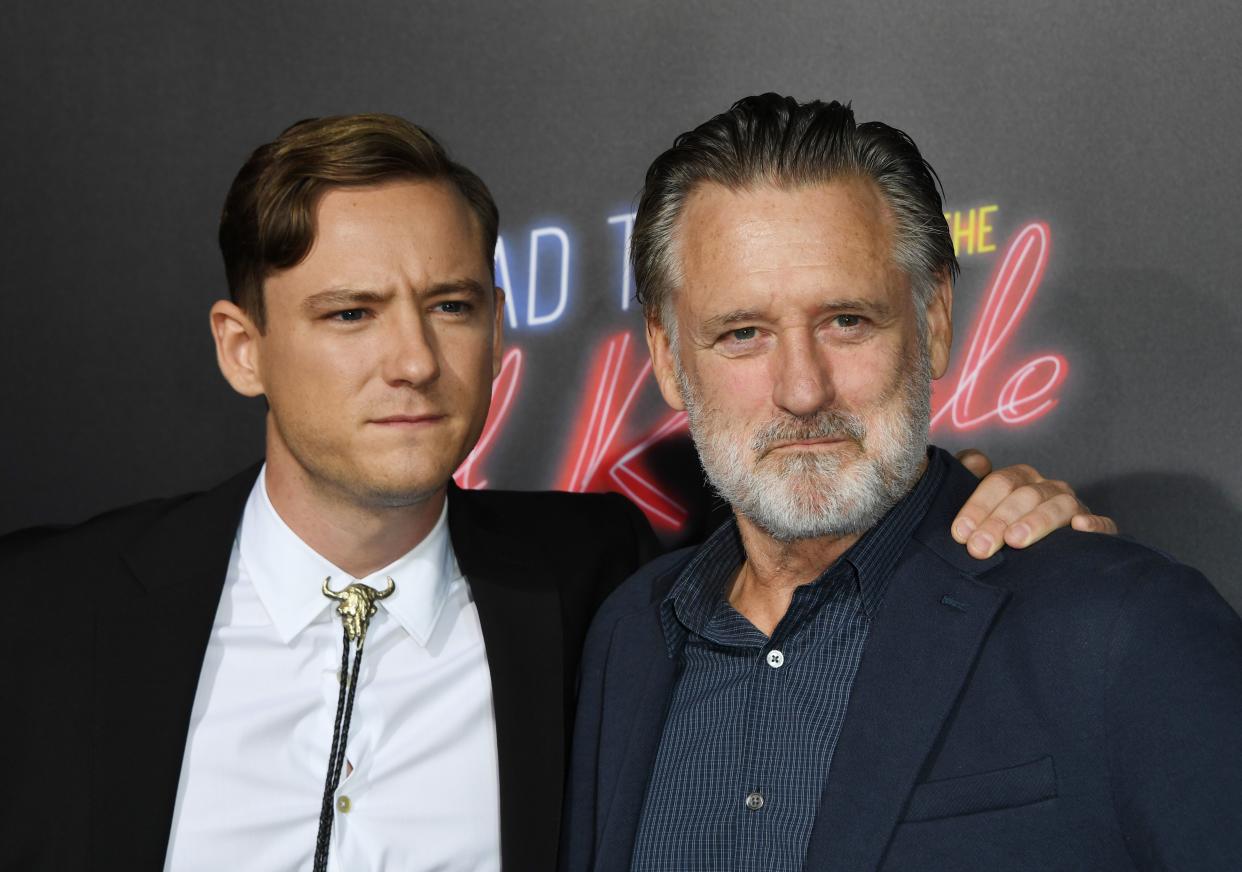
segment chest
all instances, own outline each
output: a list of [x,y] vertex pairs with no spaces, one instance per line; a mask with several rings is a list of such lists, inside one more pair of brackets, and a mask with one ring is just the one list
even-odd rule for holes
[[[438,869],[494,868],[499,856],[499,812],[496,741],[490,675],[477,613],[470,601],[449,602],[426,643],[417,642],[381,607],[368,632],[348,738],[344,773],[335,797],[332,856],[340,868],[382,868],[385,856],[419,856]],[[327,609],[289,643],[280,638],[243,585],[227,593],[207,647],[190,724],[168,851],[168,868],[193,868],[205,857],[252,856],[265,868],[291,868],[309,865],[340,688],[341,626]]]

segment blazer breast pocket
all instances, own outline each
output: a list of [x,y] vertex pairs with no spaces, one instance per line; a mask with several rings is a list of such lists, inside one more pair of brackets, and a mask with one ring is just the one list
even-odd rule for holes
[[902,823],[931,820],[1013,808],[1053,799],[1057,796],[1056,777],[1053,757],[1047,756],[1008,768],[917,784],[913,790]]

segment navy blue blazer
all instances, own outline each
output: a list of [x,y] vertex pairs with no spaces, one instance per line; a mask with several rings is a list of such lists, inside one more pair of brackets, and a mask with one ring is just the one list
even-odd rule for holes
[[[975,562],[949,535],[950,523],[977,481],[949,457],[951,470],[921,525],[902,554],[869,635],[808,848],[805,868],[812,870],[1118,870],[1125,869],[1242,870],[1242,622],[1200,574],[1164,555],[1122,539],[1062,530],[1028,549]],[[560,863],[566,872],[628,871],[644,798],[678,666],[668,657],[658,616],[659,604],[693,552],[687,549],[663,557],[631,577],[604,605],[590,629],[584,653]]]

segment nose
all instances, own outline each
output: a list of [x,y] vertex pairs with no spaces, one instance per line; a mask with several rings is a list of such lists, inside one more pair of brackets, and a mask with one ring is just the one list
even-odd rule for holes
[[812,335],[791,332],[782,336],[777,351],[771,358],[774,404],[792,416],[801,417],[812,414],[829,407],[836,397],[826,353]]
[[389,329],[384,336],[383,377],[389,384],[422,387],[435,381],[440,374],[439,355],[433,330],[429,330],[418,312],[406,312],[389,320]]

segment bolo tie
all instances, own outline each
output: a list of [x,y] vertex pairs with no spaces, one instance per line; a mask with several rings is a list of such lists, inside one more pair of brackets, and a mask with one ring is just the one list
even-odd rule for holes
[[[336,610],[343,624],[343,645],[340,672],[340,688],[335,716],[332,741],[313,864],[314,872],[326,872],[330,838],[333,822],[334,794],[339,784],[345,757],[347,740],[365,639],[370,619],[378,612],[376,602],[389,596],[395,591],[395,583],[388,577],[386,589],[378,590],[357,582],[349,584],[344,590],[337,592],[330,589],[328,576],[322,584],[322,593],[327,597],[338,602]],[[348,671],[351,646],[354,650],[352,672]]]

